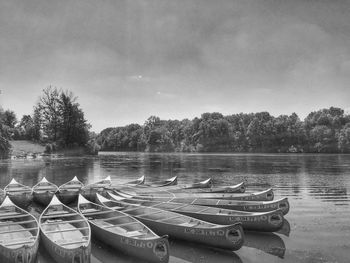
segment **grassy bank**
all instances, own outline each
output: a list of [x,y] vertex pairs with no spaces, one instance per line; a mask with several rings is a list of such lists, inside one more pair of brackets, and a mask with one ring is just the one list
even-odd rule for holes
[[30,141],[24,140],[18,140],[14,141],[10,141],[11,147],[11,154],[15,156],[18,156],[30,153],[42,153],[45,151],[45,147],[42,145],[41,144]]

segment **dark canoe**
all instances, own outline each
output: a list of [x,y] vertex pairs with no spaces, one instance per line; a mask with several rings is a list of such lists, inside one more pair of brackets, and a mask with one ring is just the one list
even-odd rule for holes
[[[130,193],[135,194],[133,195],[144,193],[150,193],[161,192],[159,193],[165,192],[165,193],[174,191],[176,192],[180,190],[180,191],[184,191],[184,189],[195,189],[210,188],[212,185],[212,181],[210,177],[209,179],[196,183],[191,184],[177,185],[171,185],[159,187],[160,186],[144,185],[114,185],[109,187],[105,187],[105,190],[109,190],[108,191],[116,189],[117,190],[121,190]],[[174,177],[169,179],[167,180],[173,180],[176,178]],[[177,177],[176,180],[177,182]]]
[[177,213],[149,207],[134,205],[123,202],[119,202],[107,199],[98,194],[97,195],[96,201],[106,206],[126,213],[136,218],[160,235],[169,235],[170,237],[198,243],[213,247],[224,249],[235,250],[239,249],[243,245],[244,235],[242,227],[240,223],[228,225],[220,225],[207,222]]
[[84,185],[83,184],[76,176],[73,179],[62,185],[58,188],[57,195],[60,201],[65,204],[68,204],[77,200],[80,190]]
[[250,193],[241,193],[243,194],[235,193],[186,193],[184,192],[178,193],[167,191],[161,191],[146,193],[136,193],[132,191],[128,191],[124,189],[118,191],[126,194],[135,195],[139,197],[146,198],[188,198],[211,199],[221,199],[230,200],[253,201],[272,201],[274,197],[273,190],[269,189],[260,192]]
[[155,187],[161,187],[177,185],[177,176],[174,176],[174,177],[164,180],[160,181],[156,181],[152,182],[151,183],[146,185],[146,186]]
[[[206,206],[221,208],[235,210],[251,212],[266,212],[275,210],[280,209],[285,216],[289,211],[290,207],[289,203],[288,198],[282,198],[277,200],[269,201],[241,201],[237,200],[215,199],[209,199],[193,198],[189,197],[190,198],[146,198],[146,200],[159,201],[165,202],[168,201],[178,203],[190,204]],[[132,198],[135,196],[123,194],[117,191],[114,191],[118,194],[126,198]]]
[[53,196],[52,200],[47,208],[44,210],[39,219],[39,224],[41,231],[42,242],[45,248],[54,259],[59,263],[66,263],[71,262],[86,263],[90,262],[91,248],[91,232],[89,224],[83,216],[74,210],[61,203],[56,196]]
[[132,198],[133,199],[128,199],[111,194],[110,195],[114,200],[121,201],[133,204],[156,208],[170,211],[183,214],[189,216],[212,223],[226,225],[238,222],[242,223],[243,230],[263,231],[268,232],[277,231],[282,228],[283,222],[283,216],[282,212],[278,210],[260,213],[256,212],[246,212],[212,207],[170,202],[149,201]]
[[111,180],[110,176],[107,176],[106,178],[102,180],[88,185],[81,188],[80,193],[81,194],[87,199],[90,201],[94,202],[95,201],[95,197],[97,193],[103,193],[106,187],[110,187],[112,183]]
[[139,178],[133,181],[127,182],[126,185],[143,185],[145,182],[145,177],[144,175]]
[[0,263],[17,263],[21,262],[32,263],[36,262],[36,257],[39,244],[39,228],[38,223],[34,216],[33,216],[26,211],[13,204],[7,196],[0,206]]
[[266,233],[258,232],[246,232],[245,235],[245,239],[244,246],[254,248],[269,254],[276,256],[280,258],[284,258],[286,247],[284,242],[282,238],[278,235],[274,233],[270,233],[264,232]]
[[33,197],[32,189],[30,187],[23,185],[19,183],[14,179],[12,179],[10,183],[6,186],[4,190],[14,204],[23,208],[27,208],[32,201]]
[[245,186],[245,182],[238,183],[240,184],[229,186],[217,186],[215,187],[213,186],[209,188],[189,188],[183,187],[179,184],[178,188],[172,187],[168,187],[163,190],[167,190],[171,192],[178,193],[184,192],[185,193],[244,193],[246,189]]
[[[153,187],[152,189],[151,187],[145,188],[137,187],[134,192],[141,193],[155,192],[162,191],[167,191],[175,193],[182,193],[180,192],[189,193],[244,193],[246,188],[245,187],[245,182],[238,183],[240,184],[229,186],[221,186],[206,188],[195,188],[187,187],[191,185],[182,185],[170,186],[158,188]],[[117,186],[116,189],[118,189]]]
[[149,262],[159,262],[164,263],[169,261],[169,244],[166,236],[160,237],[142,223],[134,218],[122,212],[111,209],[91,202],[79,194],[78,211],[87,218],[90,224],[93,235],[103,242],[122,252]]
[[43,179],[32,188],[33,192],[33,199],[34,201],[43,205],[46,206],[50,203],[53,196],[54,196],[58,189],[58,187],[54,184],[46,180],[45,176]]

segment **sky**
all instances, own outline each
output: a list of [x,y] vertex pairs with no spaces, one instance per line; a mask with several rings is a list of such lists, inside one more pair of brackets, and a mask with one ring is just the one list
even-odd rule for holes
[[220,112],[226,115],[240,113],[267,111],[275,116],[296,112],[303,120],[311,111],[334,106],[350,111],[350,1],[332,0],[114,0],[20,0],[0,0],[0,104],[2,108],[14,110],[19,118],[24,114],[30,114],[43,89],[50,86],[72,91],[76,96],[93,130],[98,132],[105,128],[135,123],[143,124],[148,117],[155,115],[163,119],[179,119],[199,117],[203,112]]

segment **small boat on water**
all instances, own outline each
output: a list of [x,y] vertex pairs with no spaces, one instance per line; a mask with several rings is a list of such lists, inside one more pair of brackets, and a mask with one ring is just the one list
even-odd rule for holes
[[89,224],[83,216],[74,210],[61,203],[55,195],[53,197],[49,205],[40,216],[39,220],[39,224],[41,231],[41,236],[43,245],[53,258],[59,263],[90,263],[91,245],[91,232]]
[[9,184],[4,189],[6,193],[14,204],[22,208],[24,208],[28,207],[31,202],[32,202],[33,196],[32,188],[29,187],[19,183],[13,178]]
[[[170,192],[174,190],[177,191],[179,190],[182,191],[185,189],[189,189],[210,188],[212,185],[212,181],[210,177],[209,179],[196,183],[191,184],[177,185],[166,185],[168,186],[162,185],[164,186],[159,187],[160,185],[157,186],[153,185],[114,185],[105,187],[106,190],[113,190],[115,189],[124,191],[135,194],[144,193],[164,192]],[[167,180],[168,182],[176,180],[177,183],[177,177],[172,177]],[[167,182],[163,181],[162,181],[163,184]]]
[[31,214],[15,205],[7,196],[0,206],[0,263],[32,263],[36,262],[36,257],[39,245],[39,228],[37,220]]
[[136,218],[156,232],[159,235],[169,235],[170,237],[203,244],[209,246],[223,249],[234,250],[238,250],[243,245],[244,235],[242,227],[240,223],[237,223],[229,225],[220,225],[207,222],[180,214],[151,207],[136,205],[114,201],[97,194],[96,197],[97,202],[111,208],[128,214]]
[[[272,201],[274,197],[273,189],[268,189],[260,192],[248,193],[193,193],[179,192],[179,193],[168,191],[162,191],[142,193],[137,192],[129,191],[123,188],[124,189],[116,189],[120,192],[132,195],[136,195],[143,198],[187,198],[210,199],[223,199],[230,200],[253,201]],[[105,189],[108,190],[110,189]]]
[[80,193],[87,199],[91,201],[95,201],[96,192],[97,193],[102,193],[105,189],[106,187],[110,187],[112,183],[111,181],[111,177],[109,176],[106,177],[106,178],[102,180],[85,186],[81,188]]
[[43,205],[46,206],[49,204],[53,196],[54,196],[58,189],[58,187],[54,184],[50,182],[44,177],[44,178],[32,188],[33,192],[33,197],[34,201]]
[[93,235],[105,243],[122,252],[141,259],[148,262],[164,263],[169,261],[169,245],[167,236],[160,237],[142,223],[134,218],[120,211],[115,210],[90,202],[81,195],[79,195],[78,206],[78,211],[89,221]]
[[144,175],[139,178],[133,181],[131,181],[124,184],[134,186],[137,185],[143,185],[145,182],[145,177]]
[[57,193],[58,197],[62,203],[67,204],[68,204],[76,200],[77,200],[80,190],[84,185],[83,184],[76,176],[73,179],[64,184],[59,187]]
[[198,219],[217,224],[226,225],[239,222],[242,223],[243,230],[249,230],[270,232],[277,231],[282,228],[283,222],[283,216],[282,212],[278,210],[260,213],[256,212],[246,212],[212,207],[170,202],[164,202],[144,200],[134,198],[130,199],[125,198],[109,193],[109,195],[113,200],[130,203],[131,204],[144,206],[166,210],[190,216]]
[[175,193],[182,193],[180,192],[189,193],[244,193],[246,189],[244,184],[246,183],[242,182],[236,185],[226,186],[217,186],[215,187],[213,186],[209,188],[187,188],[186,185],[169,186],[169,187],[154,188],[144,189],[148,191],[146,192],[151,192],[164,191],[164,190]]
[[[241,201],[237,200],[215,199],[211,199],[195,198],[189,197],[187,198],[146,198],[143,200],[148,200],[166,202],[171,202],[189,204],[205,206],[235,210],[251,212],[266,212],[275,210],[280,209],[285,216],[288,213],[290,208],[289,202],[287,197],[276,200],[270,201]],[[116,191],[117,194],[123,197],[128,198],[139,198],[136,196],[129,195]]]
[[172,186],[177,185],[177,176],[174,176],[174,177],[164,180],[151,182],[151,183],[146,185],[146,186],[155,187],[159,187]]

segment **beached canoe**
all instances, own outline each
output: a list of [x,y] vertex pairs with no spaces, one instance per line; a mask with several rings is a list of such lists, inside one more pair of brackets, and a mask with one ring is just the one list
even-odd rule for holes
[[50,202],[53,196],[54,196],[58,189],[58,187],[54,184],[50,182],[44,177],[44,178],[32,188],[33,192],[33,200],[38,203],[43,204],[41,205],[47,206]]
[[146,184],[146,186],[153,187],[158,187],[173,186],[177,185],[177,176],[175,176],[168,179],[159,181],[150,182],[149,184]]
[[[274,197],[273,190],[269,189],[260,192],[248,193],[241,193],[243,194],[235,193],[188,193],[184,192],[176,193],[168,191],[161,191],[146,193],[136,193],[132,191],[129,191],[123,188],[123,189],[117,191],[124,193],[132,195],[136,195],[143,198],[189,198],[212,199],[223,199],[230,200],[253,201],[272,201]],[[104,189],[107,190],[109,189]]]
[[37,220],[31,214],[15,205],[7,196],[0,206],[0,263],[35,263],[39,244],[39,228]]
[[23,185],[19,183],[13,178],[10,183],[6,186],[4,190],[14,204],[22,208],[25,208],[29,206],[29,205],[32,201],[33,197],[33,193],[31,188],[27,186]]
[[[159,184],[158,186],[150,185],[115,185],[107,186],[106,185],[105,190],[111,191],[115,189],[125,191],[129,193],[137,194],[144,193],[151,193],[158,192],[162,193],[164,190],[167,194],[168,191],[171,192],[174,190],[175,192],[180,191],[180,192],[184,190],[185,189],[200,189],[205,188],[209,189],[212,185],[212,181],[210,177],[209,179],[199,182],[191,184],[175,185],[170,185],[159,187]],[[174,177],[167,180],[172,181],[176,180],[177,182],[177,177]],[[164,183],[166,181],[162,181],[164,185]]]
[[131,181],[124,184],[134,186],[137,185],[143,185],[145,182],[145,177],[144,175],[139,178],[133,181]]
[[118,202],[105,198],[98,194],[97,195],[96,201],[106,206],[128,214],[136,218],[156,232],[159,235],[169,235],[170,237],[203,244],[209,246],[223,249],[236,250],[242,246],[244,239],[244,235],[241,223],[239,223],[228,225],[220,225],[207,222],[177,213],[172,212],[150,207],[141,206]]
[[278,210],[260,213],[256,212],[248,212],[203,206],[170,202],[164,202],[143,200],[134,198],[130,199],[125,198],[109,193],[110,197],[114,200],[144,206],[166,210],[190,216],[198,219],[217,224],[226,225],[239,222],[241,223],[244,230],[271,232],[277,231],[282,228],[283,222],[283,216],[282,212]]
[[68,204],[76,200],[77,200],[80,190],[84,185],[83,184],[76,176],[73,179],[62,185],[58,188],[57,195],[61,202],[65,204]]
[[107,176],[106,178],[102,180],[85,186],[81,188],[80,193],[81,194],[87,199],[93,202],[95,201],[96,192],[97,193],[102,193],[105,189],[106,187],[110,187],[112,182],[110,176]]
[[167,186],[169,187],[153,188],[149,187],[148,189],[136,189],[137,192],[142,193],[150,192],[167,191],[175,193],[182,193],[180,192],[189,193],[244,193],[246,189],[244,181],[240,183],[235,185],[227,186],[217,186],[215,187],[213,186],[209,188],[193,188],[189,187],[188,189],[186,185]]
[[148,262],[159,262],[164,263],[169,261],[169,245],[167,236],[160,237],[142,223],[134,218],[122,212],[118,211],[90,202],[81,195],[79,195],[78,210],[89,221],[93,235],[106,244],[124,253]]
[[[275,210],[280,209],[285,216],[288,213],[290,208],[289,202],[287,197],[276,200],[270,201],[241,201],[237,200],[215,199],[206,199],[187,197],[189,198],[144,198],[144,200],[158,201],[165,202],[172,202],[179,203],[190,204],[220,208],[235,210],[251,212],[266,212]],[[115,194],[116,193],[121,196],[127,198],[141,198],[136,196],[124,194],[115,190]]]
[[39,220],[39,224],[41,231],[41,236],[43,245],[53,258],[59,263],[86,263],[90,262],[91,248],[91,230],[88,221],[79,213],[61,203],[55,195],[53,197],[49,205],[40,216]]

